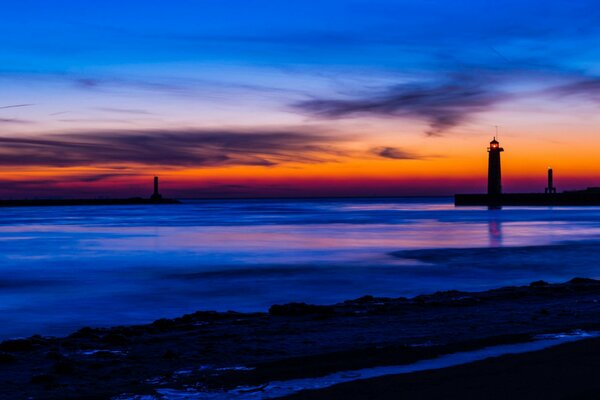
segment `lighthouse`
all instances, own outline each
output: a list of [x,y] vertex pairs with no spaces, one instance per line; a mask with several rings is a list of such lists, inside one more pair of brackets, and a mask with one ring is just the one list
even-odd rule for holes
[[553,184],[553,169],[550,167],[549,166],[547,173],[548,185],[545,190],[545,193],[548,194],[554,194],[556,193],[556,189]]
[[502,194],[501,175],[501,166],[500,153],[504,151],[504,150],[494,136],[487,150],[489,154],[488,163],[488,196],[496,196]]
[[154,191],[151,197],[149,198],[153,201],[158,201],[162,200],[162,196],[159,192],[159,178],[155,176],[154,179]]

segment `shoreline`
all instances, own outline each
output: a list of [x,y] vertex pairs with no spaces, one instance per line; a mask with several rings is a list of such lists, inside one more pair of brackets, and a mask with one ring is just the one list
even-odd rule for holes
[[172,319],[160,319],[150,324],[107,328],[85,328],[61,338],[31,337],[0,342],[0,398],[35,398],[54,399],[77,398],[110,398],[125,394],[138,395],[156,395],[160,389],[193,389],[207,392],[229,390],[241,387],[261,387],[269,382],[323,376],[331,373],[375,367],[408,364],[446,354],[479,349],[500,344],[522,343],[534,340],[536,335],[579,330],[600,330],[600,281],[577,278],[565,283],[551,284],[540,281],[522,287],[508,287],[480,292],[447,291],[407,298],[380,298],[368,296],[328,306],[319,306],[296,303],[272,306],[268,313],[247,313],[202,311]]
[[317,390],[305,390],[280,398],[288,400],[325,400],[344,399],[363,400],[376,398],[382,400],[395,400],[399,398],[411,398],[428,400],[445,399],[488,399],[492,400],[515,399],[540,399],[551,400],[574,399],[596,399],[600,390],[600,382],[597,378],[597,372],[600,367],[600,338],[596,337],[562,344],[544,349],[515,354],[511,353],[448,367],[401,374],[389,375],[343,383]]

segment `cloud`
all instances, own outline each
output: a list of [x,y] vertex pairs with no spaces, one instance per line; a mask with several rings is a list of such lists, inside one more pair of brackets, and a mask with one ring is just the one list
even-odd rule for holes
[[0,118],[0,124],[28,124],[33,123],[33,121],[21,119],[13,118]]
[[583,77],[566,83],[549,88],[546,92],[552,95],[559,96],[584,96],[595,101],[600,101],[600,77]]
[[136,79],[123,78],[114,76],[116,77],[73,77],[72,79],[76,87],[83,89],[98,91],[110,89],[117,89],[124,90],[131,89],[155,92],[161,92],[176,95],[188,96],[193,94],[193,90],[188,81],[175,83],[168,81]]
[[0,179],[0,188],[21,189],[35,188],[43,186],[48,187],[73,183],[86,183],[99,182],[113,179],[111,178],[130,177],[140,176],[134,173],[106,173],[93,173],[74,175],[62,175],[56,178],[40,179],[14,180],[4,179]]
[[17,108],[33,106],[35,104],[16,104],[12,105],[0,106],[0,109],[4,109]]
[[[99,173],[97,174],[89,174],[72,177],[72,181],[79,182],[87,182],[85,183],[93,182],[97,182],[107,180],[109,180],[113,178],[117,178],[129,176],[137,176],[137,174],[131,173]],[[61,177],[61,181],[65,181],[62,179]]]
[[424,159],[425,157],[417,155],[399,148],[395,147],[377,147],[372,149],[372,153],[380,157],[384,158],[400,160],[417,160]]
[[180,130],[156,130],[152,131],[120,130],[75,132],[47,135],[40,137],[0,137],[0,166],[45,166],[60,167],[83,166],[105,166],[138,164],[145,165],[158,165],[166,167],[200,167],[240,165],[271,166],[289,162],[306,163],[316,163],[334,160],[338,157],[346,155],[338,147],[333,137],[317,133],[298,130],[260,131],[184,129]]
[[118,108],[108,107],[97,107],[96,110],[113,113],[127,114],[140,115],[153,115],[153,113],[143,109]]
[[395,85],[383,90],[348,99],[314,99],[300,102],[295,104],[296,108],[323,118],[339,118],[366,115],[394,117],[410,117],[424,120],[428,122],[430,128],[426,133],[430,135],[438,135],[469,120],[473,114],[488,110],[497,103],[506,99],[507,95],[488,83],[483,79],[463,76],[459,76],[438,82],[426,82]]

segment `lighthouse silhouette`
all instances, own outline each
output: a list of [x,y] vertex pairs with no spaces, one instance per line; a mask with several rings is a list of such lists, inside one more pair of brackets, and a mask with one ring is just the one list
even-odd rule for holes
[[494,136],[487,150],[489,154],[488,163],[488,196],[496,196],[502,194],[501,175],[501,164],[500,153],[504,151],[504,150]]

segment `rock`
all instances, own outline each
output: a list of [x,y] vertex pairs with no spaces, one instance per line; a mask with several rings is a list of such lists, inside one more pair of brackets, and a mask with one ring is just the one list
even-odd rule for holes
[[111,333],[107,333],[102,339],[102,341],[108,344],[118,346],[126,345],[130,343],[129,339],[124,335],[123,334]]
[[162,357],[163,359],[167,360],[171,360],[175,359],[179,357],[179,354],[176,352],[170,349],[169,349],[165,351]]
[[578,285],[595,284],[599,284],[600,282],[600,281],[594,280],[594,279],[578,277],[576,277],[567,282],[569,283],[567,284]]
[[549,286],[549,283],[545,281],[541,280],[540,280],[529,283],[531,284],[528,286],[533,288],[538,287],[545,287]]
[[480,299],[470,296],[463,296],[451,299],[450,304],[450,305],[455,306],[473,306],[478,304],[481,302]]
[[370,303],[374,301],[376,299],[371,295],[365,295],[355,300],[355,303],[359,304]]
[[185,321],[189,322],[190,321],[212,321],[219,320],[225,318],[225,315],[214,311],[196,311],[195,313],[185,315],[181,318],[185,318]]
[[157,328],[163,331],[166,331],[171,329],[176,325],[174,321],[169,319],[163,319],[165,318],[154,321],[152,324],[152,326]]
[[0,364],[11,363],[16,361],[16,357],[8,353],[2,352],[0,352]]
[[75,370],[75,363],[71,360],[65,358],[56,362],[53,367],[54,371],[59,374],[70,374],[74,372]]
[[274,305],[269,308],[269,314],[275,316],[294,316],[317,315],[330,315],[334,314],[334,310],[327,306],[310,305],[305,303],[289,303],[282,305]]
[[33,343],[28,339],[16,339],[12,340],[7,340],[1,343],[0,344],[0,351],[8,352],[29,351],[33,349]]
[[56,361],[63,359],[64,357],[62,354],[56,351],[50,351],[46,353],[46,359]]
[[101,350],[96,352],[92,355],[93,358],[100,359],[113,359],[121,357],[121,353],[116,353],[111,351],[105,350]]
[[146,333],[146,328],[142,326],[127,326],[125,327],[120,327],[117,331],[113,330],[114,333],[118,333],[122,334],[127,337],[136,337],[141,336]]
[[41,384],[50,385],[55,383],[56,381],[55,377],[51,375],[47,374],[42,374],[38,375],[33,375],[30,381],[33,384]]
[[84,327],[68,336],[71,338],[96,338],[97,336],[97,331],[92,328],[88,327]]
[[444,305],[444,303],[437,296],[433,295],[420,295],[413,298],[412,301],[416,304],[429,306],[438,307]]

